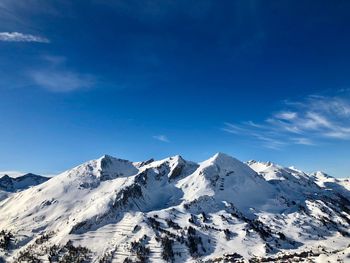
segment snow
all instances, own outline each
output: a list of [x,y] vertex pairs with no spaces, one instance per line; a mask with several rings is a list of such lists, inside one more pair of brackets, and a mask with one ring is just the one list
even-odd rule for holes
[[[141,240],[150,250],[149,258],[151,262],[165,262],[162,258],[163,247],[160,239],[168,236],[173,242],[174,258],[175,262],[193,262],[199,258],[203,260],[225,259],[236,252],[247,260],[253,258],[288,256],[310,250],[315,251],[314,259],[320,262],[326,258],[336,258],[348,253],[350,221],[349,181],[336,179],[320,172],[309,175],[293,167],[288,168],[269,162],[265,163],[253,161],[245,163],[223,153],[219,153],[198,164],[184,159],[179,155],[156,161],[152,159],[144,162],[132,162],[105,155],[98,159],[89,161],[37,185],[14,193],[0,192],[0,229],[12,230],[18,245],[6,253],[0,251],[0,256],[11,262],[23,251],[30,247],[32,253],[39,253],[40,248],[66,244],[69,239],[76,245],[84,246],[92,250],[92,261],[96,262],[106,255],[110,255],[112,262],[121,262],[128,257],[135,261],[137,257],[131,250],[131,242]],[[54,233],[49,241],[41,245],[35,244],[35,239],[46,233]],[[187,244],[191,238],[197,242],[195,259]],[[25,178],[16,185],[20,189],[29,186]],[[316,254],[320,247],[324,248],[329,252]],[[188,230],[194,228],[194,234]]]

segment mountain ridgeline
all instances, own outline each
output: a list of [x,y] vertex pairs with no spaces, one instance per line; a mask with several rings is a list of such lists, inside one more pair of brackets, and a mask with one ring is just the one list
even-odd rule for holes
[[203,162],[197,163],[185,160],[179,155],[156,161],[132,162],[105,155],[98,159],[87,162],[50,179],[28,176],[24,180],[30,179],[32,183],[28,184],[17,178],[0,177],[0,189],[8,193],[0,203],[0,261],[9,262],[289,262],[312,260],[323,262],[350,261],[350,182],[345,179],[337,179],[321,172],[307,174],[293,167],[287,168],[275,164],[252,161],[245,163],[225,154],[219,153]]
[[40,184],[50,179],[47,177],[42,176],[30,173],[21,176],[14,177],[10,177],[10,176],[5,174],[1,177],[0,178],[0,200],[4,199],[9,195],[7,194],[11,193],[24,190],[32,186],[34,186]]

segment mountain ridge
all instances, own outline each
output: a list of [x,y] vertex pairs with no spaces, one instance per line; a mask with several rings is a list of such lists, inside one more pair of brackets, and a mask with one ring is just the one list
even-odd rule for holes
[[21,191],[33,186],[40,184],[50,179],[50,178],[38,175],[32,173],[28,173],[18,176],[12,177],[6,174],[0,177],[0,201],[8,197],[9,195],[18,191]]
[[[343,181],[316,173],[309,175],[296,169],[287,168],[270,163],[266,164],[255,162],[244,163],[226,154],[218,153],[202,163],[189,162],[178,155],[159,160],[152,159],[142,162],[132,162],[107,155],[84,163],[62,173],[41,184],[11,195],[0,202],[0,230],[9,231],[13,234],[11,245],[6,251],[0,249],[0,257],[7,261],[23,262],[27,254],[44,263],[51,255],[42,251],[55,250],[57,263],[78,247],[87,262],[178,262],[215,261],[245,262],[270,258],[274,260],[280,257],[303,257],[308,250],[307,257],[333,256],[340,257],[350,243],[350,199],[349,190]],[[320,247],[330,252],[320,253]]]

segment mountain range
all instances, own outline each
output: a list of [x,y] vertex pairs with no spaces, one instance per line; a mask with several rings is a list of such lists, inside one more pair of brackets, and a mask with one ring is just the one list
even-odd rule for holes
[[15,177],[9,177],[11,176],[5,174],[1,177],[0,178],[0,200],[1,200],[7,197],[9,193],[11,193],[27,189],[28,188],[42,183],[47,181],[50,178],[30,173],[28,173],[23,175]]
[[179,155],[160,160],[149,160],[141,162],[133,162],[106,155],[98,159],[89,161],[50,179],[30,174],[18,178],[0,177],[0,189],[6,194],[0,204],[0,261],[9,262],[305,262],[350,262],[350,183],[348,179],[337,179],[321,172],[308,174],[293,167],[286,168],[270,162],[249,161],[245,163],[223,153],[219,153],[200,163],[185,160]]

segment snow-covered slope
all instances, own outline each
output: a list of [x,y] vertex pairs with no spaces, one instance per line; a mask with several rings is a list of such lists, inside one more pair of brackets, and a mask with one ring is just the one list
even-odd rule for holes
[[348,179],[341,179],[335,178],[320,171],[311,174],[316,184],[323,188],[333,189],[334,190],[342,193],[349,196],[350,190],[350,180]]
[[[260,206],[268,203],[275,193],[274,188],[245,164],[232,157],[229,156],[222,153],[218,153],[206,161],[202,162],[197,170],[192,175],[187,177],[180,181],[179,187],[184,191],[186,200],[192,201],[204,196],[211,196],[220,201],[232,202],[241,209],[248,211],[253,206]],[[254,195],[250,194],[254,191]]]
[[[0,256],[7,261],[30,262],[34,260],[45,262],[73,262],[79,258],[88,262],[195,262],[199,260],[206,262],[242,262],[250,260],[263,261],[289,260],[299,258],[334,258],[348,252],[350,221],[350,208],[349,189],[344,181],[317,173],[309,175],[294,168],[286,168],[270,163],[249,162],[245,164],[230,156],[220,153],[199,164],[184,160],[180,155],[157,161],[132,162],[115,158],[107,155],[83,164],[65,172],[43,183],[12,195],[0,202],[0,232]],[[6,246],[1,247],[9,231],[13,234]]]

